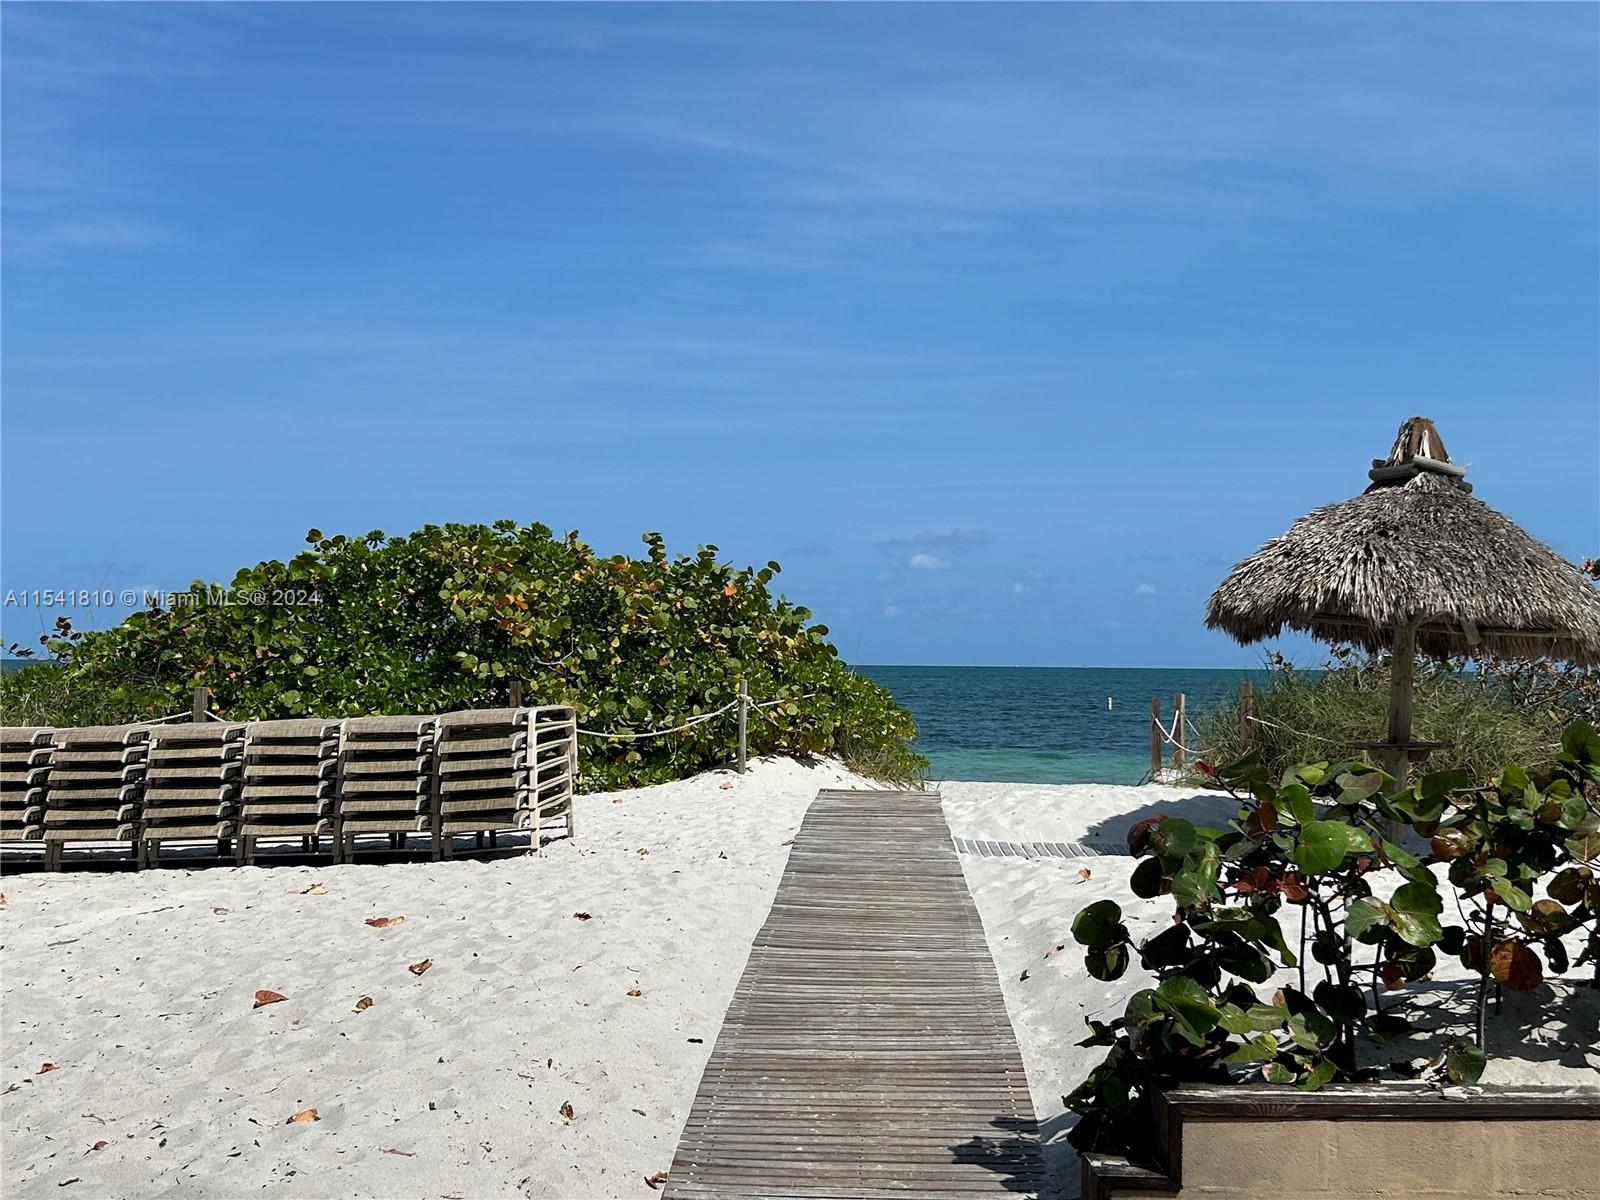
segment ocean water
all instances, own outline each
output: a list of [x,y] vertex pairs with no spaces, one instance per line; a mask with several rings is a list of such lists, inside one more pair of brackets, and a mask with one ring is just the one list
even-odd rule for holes
[[860,665],[853,669],[888,688],[918,722],[918,750],[931,760],[928,779],[1058,783],[1095,782],[1138,784],[1149,768],[1149,703],[1152,696],[1161,697],[1164,720],[1170,722],[1174,693],[1184,692],[1191,722],[1203,707],[1237,695],[1241,681],[1248,679],[1260,686],[1266,677],[1263,671],[1194,669],[939,667]]

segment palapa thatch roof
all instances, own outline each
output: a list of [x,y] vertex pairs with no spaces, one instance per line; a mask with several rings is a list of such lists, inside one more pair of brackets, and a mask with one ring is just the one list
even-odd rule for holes
[[1471,494],[1462,469],[1451,462],[1430,420],[1414,418],[1404,423],[1389,458],[1374,461],[1370,486],[1362,495],[1312,511],[1232,570],[1209,599],[1206,624],[1247,643],[1275,636],[1286,627],[1331,642],[1346,642],[1374,650],[1389,647],[1397,623],[1417,623],[1416,650],[1436,656],[1497,656],[1524,659],[1547,657],[1591,665],[1600,663],[1600,592],[1582,571]]

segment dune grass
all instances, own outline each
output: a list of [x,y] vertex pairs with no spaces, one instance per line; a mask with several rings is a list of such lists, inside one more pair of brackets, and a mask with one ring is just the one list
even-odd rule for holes
[[[1341,649],[1323,671],[1307,673],[1276,657],[1268,659],[1271,681],[1253,692],[1251,720],[1242,724],[1238,699],[1205,710],[1196,721],[1197,740],[1206,760],[1219,766],[1255,750],[1275,774],[1294,764],[1360,757],[1359,743],[1382,739],[1386,730],[1390,682],[1388,658]],[[1533,704],[1512,678],[1490,671],[1467,671],[1456,665],[1418,661],[1413,735],[1416,740],[1452,743],[1428,758],[1428,769],[1461,767],[1475,778],[1486,778],[1507,763],[1543,762],[1557,750],[1563,725],[1574,716],[1558,700]]]

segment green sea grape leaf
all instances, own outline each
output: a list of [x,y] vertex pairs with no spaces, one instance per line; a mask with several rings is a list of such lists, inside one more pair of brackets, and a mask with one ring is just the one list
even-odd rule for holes
[[1492,889],[1501,902],[1514,912],[1526,912],[1531,908],[1532,900],[1528,893],[1502,876],[1493,880]]
[[1311,1068],[1297,1086],[1303,1091],[1316,1091],[1332,1080],[1336,1072],[1335,1064],[1331,1061],[1325,1060]]
[[1080,944],[1091,948],[1102,949],[1127,938],[1126,928],[1122,923],[1122,912],[1119,905],[1110,900],[1099,900],[1088,905],[1075,916],[1071,925],[1072,936]]
[[1332,1020],[1316,1010],[1309,1010],[1291,1016],[1288,1022],[1289,1034],[1295,1045],[1307,1050],[1320,1050],[1332,1043],[1337,1035],[1337,1028]]
[[1437,916],[1432,914],[1392,911],[1391,923],[1396,933],[1406,942],[1415,947],[1428,947],[1439,941],[1443,936],[1443,931]]
[[1343,822],[1315,820],[1305,824],[1300,833],[1294,853],[1294,862],[1306,874],[1322,874],[1336,869],[1343,861],[1349,849],[1348,828]]
[[1091,976],[1102,981],[1113,981],[1121,977],[1127,967],[1129,958],[1126,944],[1116,944],[1103,948],[1092,948],[1087,952],[1085,962],[1086,968]]
[[1233,1064],[1270,1061],[1276,1058],[1278,1051],[1277,1040],[1269,1034],[1264,1034],[1245,1042],[1223,1058],[1223,1062]]
[[1353,938],[1358,938],[1370,928],[1389,924],[1390,917],[1388,907],[1371,898],[1363,897],[1352,902],[1346,917],[1346,933]]
[[1391,897],[1390,907],[1401,912],[1414,913],[1437,914],[1443,911],[1443,903],[1431,881],[1427,883],[1414,881],[1401,885]]
[[1444,1066],[1447,1078],[1453,1085],[1474,1085],[1481,1077],[1487,1063],[1487,1057],[1484,1051],[1468,1041],[1457,1041],[1448,1048],[1445,1055]]
[[1182,857],[1198,849],[1201,843],[1194,823],[1181,818],[1170,818],[1157,824],[1151,834],[1151,842],[1158,853],[1165,856]]
[[1276,802],[1280,817],[1287,812],[1297,824],[1304,825],[1315,820],[1315,805],[1307,788],[1300,783],[1291,783],[1278,791]]

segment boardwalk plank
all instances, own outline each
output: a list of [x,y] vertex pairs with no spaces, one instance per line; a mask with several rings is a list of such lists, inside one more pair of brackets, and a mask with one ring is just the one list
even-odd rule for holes
[[958,851],[986,856],[1020,852],[1022,847],[951,837],[935,793],[822,791],[809,809],[795,840],[771,910],[753,945],[684,1128],[664,1195],[675,1200],[851,1200],[912,1195],[929,1200],[1036,1195],[1042,1180],[1037,1128],[1020,1056],[982,928],[959,865]]

